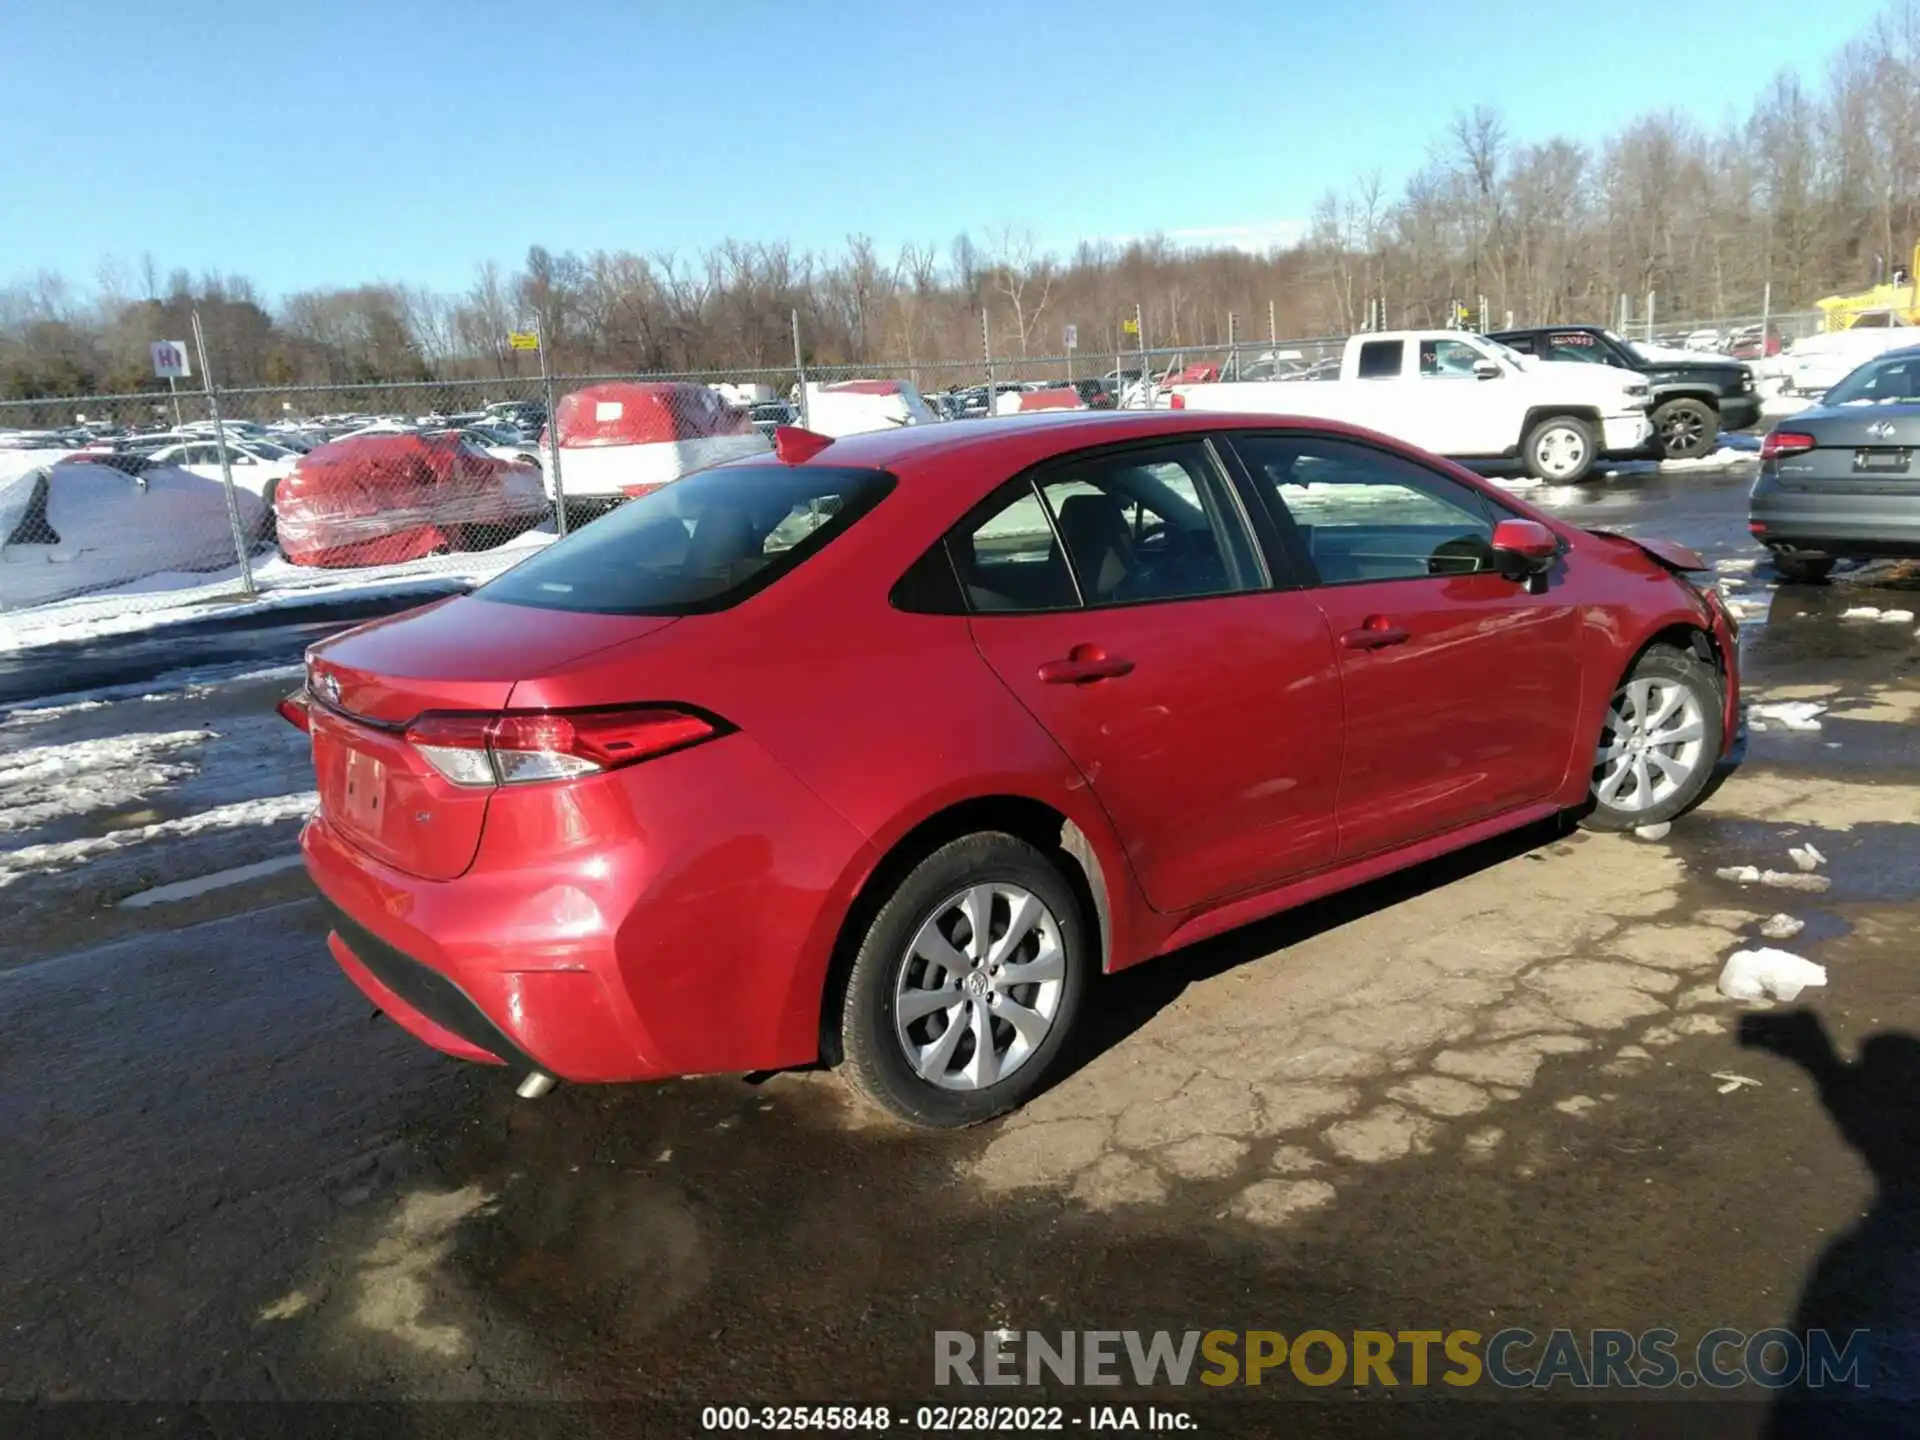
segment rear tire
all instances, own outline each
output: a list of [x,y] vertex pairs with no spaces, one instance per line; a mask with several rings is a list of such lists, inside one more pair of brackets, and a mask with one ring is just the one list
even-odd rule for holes
[[[1023,1104],[1046,1083],[1076,1020],[1093,955],[1079,897],[1059,867],[1028,842],[1002,832],[981,832],[950,841],[919,862],[896,887],[870,923],[849,974],[839,1027],[843,1078],[857,1094],[902,1121],[926,1128],[957,1128],[985,1121]],[[975,919],[987,932],[980,944]]]
[[1580,820],[1586,829],[1617,832],[1673,820],[1696,803],[1711,779],[1723,747],[1724,685],[1717,668],[1690,652],[1658,644],[1646,649],[1612,695],[1596,753],[1590,791],[1591,808]]
[[1560,415],[1541,419],[1529,430],[1522,444],[1522,458],[1528,473],[1536,479],[1557,484],[1578,484],[1590,473],[1597,458],[1597,444],[1593,424],[1577,417]]
[[1809,584],[1823,582],[1834,568],[1835,561],[1832,557],[1792,555],[1775,553],[1772,557],[1772,563],[1784,582],[1788,583]]
[[1653,411],[1652,420],[1661,453],[1665,459],[1695,459],[1710,453],[1719,433],[1719,416],[1715,410],[1699,400],[1680,398],[1666,402]]

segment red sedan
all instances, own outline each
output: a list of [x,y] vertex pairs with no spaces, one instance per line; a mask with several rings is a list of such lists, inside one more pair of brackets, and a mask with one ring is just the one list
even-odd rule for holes
[[312,647],[306,689],[282,708],[310,731],[322,803],[301,844],[333,919],[332,954],[376,1005],[431,1046],[527,1074],[522,1089],[838,1062],[857,1090],[913,1123],[967,1125],[1017,1105],[1048,1080],[1096,976],[1563,811],[1610,830],[1664,821],[1692,805],[1737,738],[1736,636],[1693,551],[1565,526],[1454,466],[1367,432],[1268,417],[1137,412],[914,427],[838,440],[781,430],[775,456],[707,469],[623,507],[468,595],[360,627]]

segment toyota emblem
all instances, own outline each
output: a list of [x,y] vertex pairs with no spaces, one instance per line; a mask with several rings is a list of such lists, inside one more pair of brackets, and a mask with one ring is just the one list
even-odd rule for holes
[[1890,422],[1882,420],[1871,423],[1867,428],[1869,433],[1878,439],[1890,439],[1895,431],[1894,425]]

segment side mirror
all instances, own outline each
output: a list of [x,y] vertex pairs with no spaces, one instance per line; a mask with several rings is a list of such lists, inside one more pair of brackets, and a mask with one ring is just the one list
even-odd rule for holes
[[1482,380],[1488,380],[1500,378],[1503,372],[1498,363],[1490,359],[1482,359],[1474,363],[1473,373],[1476,378]]
[[1521,576],[1544,575],[1559,554],[1560,544],[1555,533],[1539,522],[1520,518],[1510,518],[1497,522],[1492,535],[1491,546],[1500,567],[1504,572]]

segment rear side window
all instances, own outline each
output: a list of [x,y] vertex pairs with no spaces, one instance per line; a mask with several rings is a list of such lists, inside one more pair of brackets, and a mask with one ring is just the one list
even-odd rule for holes
[[1387,378],[1397,378],[1401,375],[1403,366],[1403,341],[1368,341],[1361,346],[1358,362],[1358,378],[1364,379]]
[[667,615],[703,613],[726,609],[773,583],[844,533],[892,489],[894,477],[876,470],[809,466],[720,467],[687,477],[633,501],[555,544],[478,590],[486,599],[532,607],[602,614]]

